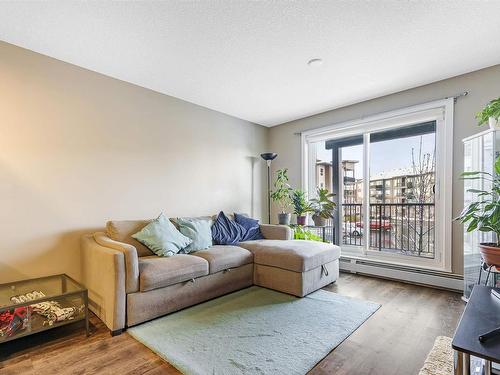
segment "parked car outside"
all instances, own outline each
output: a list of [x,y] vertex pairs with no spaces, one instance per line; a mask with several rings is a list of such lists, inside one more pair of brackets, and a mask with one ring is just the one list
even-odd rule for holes
[[363,228],[357,225],[360,223],[350,222],[346,222],[348,223],[344,223],[343,229],[344,233],[344,236],[355,237],[362,237],[363,235]]
[[[381,220],[377,219],[374,219],[370,220],[370,229],[373,230],[390,230],[392,227],[390,220],[386,219]],[[357,224],[356,222],[356,226],[360,228],[363,228],[363,224],[362,222],[358,222]]]

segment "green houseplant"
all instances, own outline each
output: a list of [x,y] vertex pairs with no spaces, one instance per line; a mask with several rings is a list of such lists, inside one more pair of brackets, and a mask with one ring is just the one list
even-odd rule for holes
[[280,169],[276,171],[276,178],[273,185],[274,189],[271,194],[271,199],[279,205],[280,209],[280,213],[278,213],[278,220],[279,224],[284,225],[290,225],[290,213],[286,212],[291,204],[291,195],[292,189],[289,184],[288,171],[287,169]]
[[485,179],[491,183],[491,189],[487,190],[469,189],[467,191],[475,194],[476,199],[466,206],[462,212],[456,220],[468,225],[466,231],[471,232],[477,230],[484,232],[490,232],[494,233],[496,242],[492,243],[481,243],[479,246],[483,259],[488,266],[495,265],[500,266],[500,170],[500,156],[496,159],[494,168],[495,170],[495,175],[485,172],[464,172],[461,178],[472,180]]
[[327,189],[321,188],[317,188],[317,197],[311,200],[311,204],[314,210],[314,213],[312,217],[315,225],[318,226],[325,226],[327,220],[333,217],[333,213],[335,209],[336,205],[332,199],[336,194],[330,193]]
[[480,126],[488,122],[491,129],[500,129],[500,125],[499,121],[500,115],[500,97],[491,101],[484,107],[482,111],[481,111],[476,114],[476,118],[478,121],[478,125]]
[[294,210],[293,214],[294,213],[297,217],[297,225],[305,225],[306,221],[307,213],[313,212],[314,210],[310,202],[308,201],[306,193],[303,190],[297,189],[292,191],[291,198]]
[[322,238],[301,226],[297,226],[293,228],[294,230],[294,239],[299,240],[307,240],[314,241],[323,242]]

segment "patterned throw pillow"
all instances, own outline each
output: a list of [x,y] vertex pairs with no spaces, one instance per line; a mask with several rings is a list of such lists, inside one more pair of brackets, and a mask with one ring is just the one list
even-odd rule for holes
[[241,241],[259,240],[264,238],[260,230],[259,221],[242,214],[234,213],[235,221],[239,224],[245,228],[246,232]]
[[153,220],[138,232],[132,235],[132,237],[139,241],[159,256],[171,256],[177,254],[182,249],[186,247],[192,243],[192,240],[181,233],[162,213],[157,219]]
[[236,222],[231,220],[221,211],[218,215],[212,227],[212,238],[215,244],[222,245],[235,245],[242,241],[243,238],[246,233],[246,229],[242,226]]
[[200,250],[206,249],[212,246],[212,236],[211,227],[212,221],[211,219],[189,218],[177,218],[175,221],[179,227],[179,231],[184,235],[188,237],[192,240],[192,243],[182,250],[186,253],[188,253]]

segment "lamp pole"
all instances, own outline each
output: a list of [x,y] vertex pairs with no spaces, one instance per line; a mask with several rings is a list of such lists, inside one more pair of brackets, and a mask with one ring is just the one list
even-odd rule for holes
[[271,202],[270,191],[270,172],[271,160],[267,160],[266,162],[267,166],[267,186],[268,206],[268,223],[271,224],[271,219],[270,206]]
[[262,153],[260,156],[266,161],[267,167],[267,187],[268,209],[268,223],[271,224],[271,211],[270,213],[271,205],[271,200],[270,191],[271,187],[270,176],[270,169],[272,161],[273,160],[278,156],[276,153],[269,152],[267,153]]

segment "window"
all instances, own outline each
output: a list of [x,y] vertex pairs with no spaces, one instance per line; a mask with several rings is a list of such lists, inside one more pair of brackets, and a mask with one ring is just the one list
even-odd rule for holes
[[411,264],[416,266],[451,271],[451,194],[443,194],[447,189],[451,190],[453,98],[368,117],[361,120],[347,122],[304,132],[302,136],[302,180],[304,189],[312,193],[318,184],[312,171],[315,166],[311,164],[313,160],[328,160],[331,164],[331,172],[323,180],[335,193],[339,208],[335,220],[335,239],[342,246],[343,254],[351,254],[386,262]]

